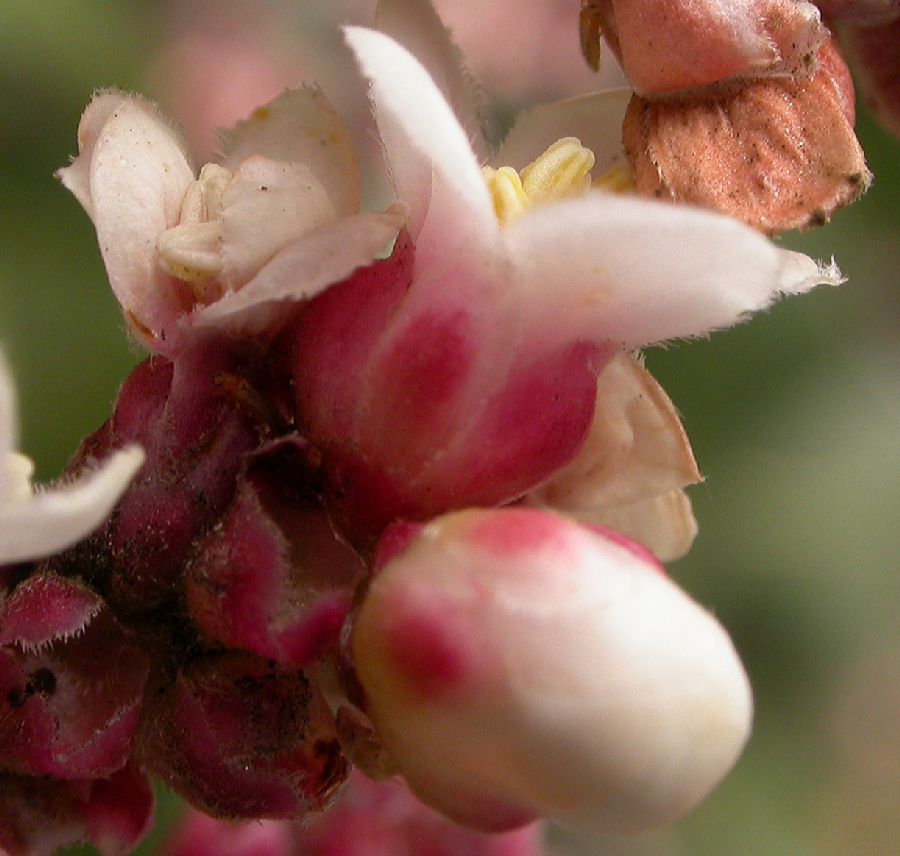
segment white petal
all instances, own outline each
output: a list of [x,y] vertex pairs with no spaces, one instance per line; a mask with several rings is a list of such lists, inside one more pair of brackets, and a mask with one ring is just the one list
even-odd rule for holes
[[654,497],[629,504],[616,506],[599,506],[587,512],[569,512],[576,519],[585,523],[602,526],[617,531],[646,547],[662,562],[676,561],[688,552],[698,531],[697,522],[693,514],[690,500],[683,490],[672,490]]
[[481,95],[465,63],[463,54],[431,3],[418,0],[379,0],[375,14],[376,28],[402,45],[419,60],[443,94],[467,134],[478,160],[485,160],[488,154],[484,133],[484,123],[481,114]]
[[176,291],[157,263],[157,239],[162,232],[178,222],[182,201],[193,174],[179,137],[152,105],[133,96],[122,101],[111,111],[96,140],[91,161],[90,184],[94,223],[111,286],[126,314],[135,317],[138,323],[155,331],[166,327],[183,310]]
[[[13,450],[18,446],[17,395],[15,386],[4,356],[0,351],[0,457]],[[3,493],[2,483],[0,483],[0,501],[2,501]]]
[[184,321],[185,326],[215,327],[248,333],[258,333],[273,328],[278,315],[283,313],[282,302],[305,300],[347,277],[357,268],[370,263],[385,251],[395,237],[403,222],[405,214],[402,208],[396,206],[380,214],[363,214],[344,218],[314,230],[280,252],[248,283],[238,291],[227,294],[215,303],[196,311]]
[[697,209],[595,192],[586,197],[537,208],[504,229],[508,249],[519,270],[518,284],[524,298],[534,302],[532,311],[581,336],[614,340],[631,349],[675,338],[698,336],[739,323],[755,311],[763,310],[783,294],[804,292],[821,283],[836,284],[841,280],[833,265],[824,269],[802,254],[786,252],[736,220]]
[[133,446],[114,453],[98,470],[82,476],[72,484],[36,493],[25,502],[0,508],[0,564],[31,560],[55,554],[81,540],[102,524],[143,463],[144,455],[140,448]]
[[238,166],[222,197],[222,256],[225,264],[220,280],[229,290],[236,290],[247,282],[282,249],[315,228],[333,222],[338,215],[320,178],[304,163],[276,161],[263,156],[251,156]]
[[520,170],[532,161],[554,142],[565,136],[574,136],[595,155],[596,160],[593,172],[596,177],[614,167],[626,164],[621,138],[622,122],[632,93],[630,89],[621,88],[540,105],[519,114],[492,161],[497,166],[508,165]]
[[271,102],[255,110],[250,117],[222,136],[224,155],[222,164],[233,171],[248,157],[255,154],[287,164],[303,164],[316,176],[339,216],[358,213],[360,202],[360,170],[355,149],[346,126],[324,96],[316,87],[305,87],[287,90]]
[[624,353],[614,357],[598,376],[596,408],[589,435],[577,457],[534,492],[534,498],[543,505],[566,511],[588,511],[606,506],[629,504],[698,482],[701,478],[686,434],[674,406],[662,388],[632,354]]
[[77,133],[79,153],[68,167],[59,169],[56,174],[64,186],[74,194],[89,216],[93,219],[93,206],[91,197],[90,180],[91,162],[96,141],[104,125],[111,114],[121,103],[128,100],[130,96],[116,88],[96,92],[81,117]]
[[402,47],[384,34],[350,26],[345,30],[347,41],[355,53],[363,73],[371,81],[370,94],[389,169],[399,198],[410,210],[409,228],[416,242],[418,263],[424,266],[484,240],[490,241],[499,229],[479,165],[466,135],[443,96],[419,62]]

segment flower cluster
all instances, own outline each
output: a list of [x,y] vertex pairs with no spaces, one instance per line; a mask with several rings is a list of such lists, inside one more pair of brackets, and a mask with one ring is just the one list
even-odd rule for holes
[[[667,577],[660,563],[685,554],[697,529],[684,489],[701,478],[676,409],[639,359],[638,348],[729,327],[785,295],[841,281],[837,269],[780,248],[753,229],[721,213],[638,198],[642,168],[629,166],[617,134],[635,108],[628,92],[603,93],[524,112],[496,152],[479,134],[478,100],[446,30],[426,0],[381,0],[375,29],[347,28],[347,41],[365,79],[397,202],[383,212],[360,212],[361,178],[350,134],[319,89],[287,90],[224,136],[221,158],[195,171],[176,130],[146,100],[111,89],[95,94],[78,127],[78,156],[58,175],[93,220],[110,281],[131,333],[151,353],[123,384],[110,419],[81,444],[59,488],[33,493],[26,461],[14,451],[13,392],[4,370],[0,380],[0,847],[13,854],[46,852],[86,839],[108,854],[128,852],[151,823],[153,775],[213,819],[293,821],[328,808],[356,766],[376,780],[400,775],[418,799],[454,821],[481,832],[509,832],[545,817],[586,829],[633,830],[669,822],[693,809],[731,768],[749,735],[752,701],[746,676],[725,630]],[[333,817],[429,852],[537,853],[533,830],[491,841],[431,815],[398,786],[374,785],[358,778]],[[291,826],[257,828],[273,853],[297,852]],[[803,59],[785,50],[765,68],[796,85]],[[629,34],[638,24],[616,7],[617,42],[630,75]],[[796,23],[811,51],[821,39],[804,16]],[[324,842],[334,833],[327,815],[316,823]]]

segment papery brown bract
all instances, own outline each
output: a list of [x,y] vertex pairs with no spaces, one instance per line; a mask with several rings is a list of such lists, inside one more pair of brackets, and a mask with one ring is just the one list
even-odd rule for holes
[[754,81],[734,91],[697,98],[688,102],[657,102],[634,96],[623,122],[623,143],[634,171],[637,190],[644,195],[716,209],[769,234],[823,224],[838,209],[860,197],[872,180],[854,132],[854,98],[852,82],[843,60],[830,43],[819,49],[817,71],[811,79]]
[[316,450],[295,434],[274,441],[248,457],[234,500],[222,519],[200,547],[186,577],[186,601],[196,623],[210,637],[228,647],[247,650],[297,668],[305,667],[335,645],[351,604],[354,588],[366,571],[362,560],[336,535],[314,489]]
[[234,652],[204,656],[180,670],[174,682],[153,699],[145,715],[138,753],[148,769],[198,808],[214,816],[233,819],[298,818],[327,806],[348,774],[348,766],[339,749],[334,721],[317,687],[302,672],[286,670],[253,655]]
[[130,755],[149,669],[149,659],[130,633],[123,629],[103,600],[81,583],[40,572],[19,584],[0,609],[0,766],[13,772],[70,779],[89,779],[108,775],[122,768]]

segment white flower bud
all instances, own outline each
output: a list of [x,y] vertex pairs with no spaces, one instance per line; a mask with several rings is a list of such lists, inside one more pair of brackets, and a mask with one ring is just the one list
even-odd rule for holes
[[353,629],[352,650],[373,718],[387,749],[411,787],[424,801],[458,821],[481,829],[509,829],[539,815],[571,826],[626,832],[671,822],[693,809],[733,766],[748,736],[752,713],[750,686],[727,634],[717,622],[670,581],[648,551],[612,532],[588,527],[545,512],[520,508],[492,511],[473,510],[447,515],[425,526],[389,532],[382,549],[384,563],[363,604]]

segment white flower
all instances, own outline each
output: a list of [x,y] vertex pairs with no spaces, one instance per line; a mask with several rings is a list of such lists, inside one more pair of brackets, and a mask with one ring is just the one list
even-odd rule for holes
[[245,332],[275,331],[285,302],[305,299],[371,261],[392,241],[402,217],[398,211],[359,215],[360,178],[355,151],[341,120],[316,88],[306,87],[287,91],[223,136],[224,157],[194,173],[179,135],[150,102],[112,89],[98,93],[85,110],[78,129],[79,156],[58,174],[92,218],[113,290],[132,329],[155,350],[171,354],[189,327],[210,326]]
[[15,390],[4,359],[0,354],[0,564],[20,562],[46,557],[62,550],[81,540],[102,524],[143,463],[144,453],[138,446],[131,446],[117,452],[93,471],[84,473],[75,481],[47,489],[33,490],[31,483],[33,464],[28,458],[14,450],[17,438]]

